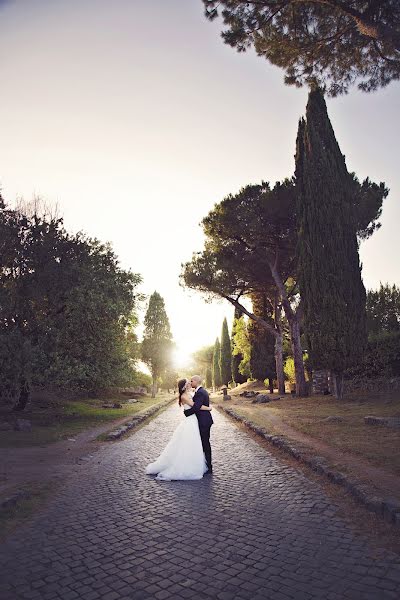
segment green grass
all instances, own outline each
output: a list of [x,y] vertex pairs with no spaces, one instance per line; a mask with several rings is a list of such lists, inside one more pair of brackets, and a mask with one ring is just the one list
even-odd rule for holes
[[[128,417],[146,409],[150,406],[165,400],[169,396],[159,394],[154,399],[147,397],[134,404],[124,404],[122,398],[94,399],[88,399],[77,401],[55,401],[51,403],[34,405],[27,410],[20,413],[14,413],[4,409],[0,409],[0,421],[6,421],[12,424],[19,418],[32,420],[32,432],[2,431],[0,438],[0,447],[20,447],[45,445],[73,436],[86,429],[94,427],[123,418]],[[101,408],[103,404],[111,403],[115,401],[122,402],[122,408],[116,409]]]
[[4,496],[10,497],[16,492],[22,491],[26,493],[26,497],[18,501],[16,505],[5,509],[0,509],[0,541],[4,540],[6,536],[16,529],[20,525],[28,521],[34,512],[41,508],[55,488],[55,483],[38,483],[25,485],[17,490],[8,490]]
[[[273,420],[273,416],[281,418],[283,423],[304,434],[310,438],[310,443],[314,439],[322,442],[341,452],[347,452],[363,458],[373,465],[381,467],[400,476],[400,455],[396,450],[400,445],[400,430],[379,426],[364,425],[364,417],[368,415],[387,417],[400,415],[400,392],[384,394],[355,394],[343,400],[339,401],[330,396],[318,396],[307,398],[286,397],[270,404],[252,404],[250,400],[235,398],[227,404],[234,406],[238,413],[274,434],[286,433],[280,429],[279,422]],[[340,423],[323,421],[327,416],[341,416],[345,420]]]

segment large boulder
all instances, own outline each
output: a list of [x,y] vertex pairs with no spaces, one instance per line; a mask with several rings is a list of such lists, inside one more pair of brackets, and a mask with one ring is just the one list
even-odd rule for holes
[[252,401],[252,403],[267,403],[271,402],[271,398],[266,394],[258,394]]

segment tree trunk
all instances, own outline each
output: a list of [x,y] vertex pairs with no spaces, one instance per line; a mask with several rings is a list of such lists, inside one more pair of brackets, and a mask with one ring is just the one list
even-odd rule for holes
[[278,393],[283,395],[285,392],[284,367],[283,369],[283,342],[281,334],[275,337],[275,360],[277,377],[278,385]]
[[152,382],[152,393],[151,397],[154,398],[155,398],[156,394],[157,386],[156,380],[157,381],[155,377],[153,377]]
[[272,260],[268,261],[274,281],[276,285],[281,298],[283,308],[289,324],[291,340],[291,345],[294,359],[294,363],[296,382],[296,396],[308,396],[308,389],[305,377],[302,349],[300,335],[300,308],[295,312],[290,303],[284,283],[280,274],[277,269],[277,256]]
[[337,399],[343,399],[344,381],[344,377],[343,373],[341,373],[331,372],[331,377],[333,384],[333,390],[334,394]]
[[269,391],[272,395],[274,391],[273,379],[271,378],[269,378]]
[[19,397],[14,407],[13,406],[13,411],[23,411],[28,403],[29,402],[30,394],[30,388],[28,383],[26,380],[22,380],[20,388],[20,392]]
[[293,317],[289,320],[289,324],[291,336],[291,344],[294,361],[296,384],[296,395],[300,397],[308,395],[308,388],[305,376],[302,347],[300,336],[300,325],[297,317]]

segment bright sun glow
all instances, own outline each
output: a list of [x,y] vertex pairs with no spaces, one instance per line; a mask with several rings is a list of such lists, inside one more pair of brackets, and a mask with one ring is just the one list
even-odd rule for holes
[[192,358],[191,353],[192,353],[191,349],[187,347],[177,346],[173,353],[173,362],[174,368],[179,369],[184,367],[190,363]]

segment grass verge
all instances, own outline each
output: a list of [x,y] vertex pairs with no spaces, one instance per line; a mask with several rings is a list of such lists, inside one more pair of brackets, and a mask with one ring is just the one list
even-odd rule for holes
[[[251,400],[235,396],[232,389],[232,400],[224,403],[225,405],[234,406],[236,411],[246,418],[265,428],[272,434],[290,436],[287,426],[308,437],[311,446],[317,441],[330,446],[338,452],[352,454],[395,475],[400,475],[400,454],[397,450],[400,446],[400,430],[381,426],[372,426],[364,424],[364,417],[368,415],[387,417],[400,416],[400,393],[371,394],[361,393],[353,394],[340,401],[330,396],[315,396],[307,398],[299,398],[287,396],[267,404],[253,404]],[[340,417],[341,421],[326,420],[331,416]],[[221,396],[217,398],[216,403],[222,402]],[[260,392],[266,393],[266,389],[259,389]]]
[[[21,413],[13,413],[4,409],[0,410],[0,421],[7,421],[13,426],[17,419],[29,419],[32,423],[32,430],[25,432],[11,430],[1,432],[0,441],[0,448],[13,447],[42,446],[71,437],[87,429],[132,416],[146,409],[155,404],[165,401],[168,395],[159,393],[156,398],[146,397],[133,404],[125,403],[121,398],[93,399],[88,399],[76,401],[55,401],[51,403],[36,405]],[[123,403],[121,408],[103,408],[102,404],[109,404],[116,401]]]

